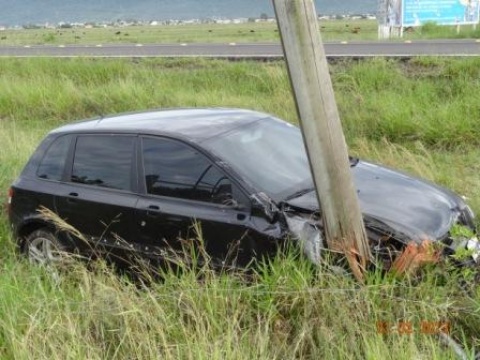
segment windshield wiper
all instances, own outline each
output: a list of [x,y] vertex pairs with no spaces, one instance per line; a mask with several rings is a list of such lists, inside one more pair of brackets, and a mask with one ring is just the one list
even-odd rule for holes
[[299,190],[295,192],[287,197],[286,197],[284,201],[287,201],[301,196],[305,194],[315,190],[315,188],[314,186],[310,186],[310,187]]

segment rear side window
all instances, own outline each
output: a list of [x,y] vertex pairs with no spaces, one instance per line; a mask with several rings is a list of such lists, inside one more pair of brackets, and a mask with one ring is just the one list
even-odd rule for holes
[[230,181],[220,170],[215,167],[211,161],[202,154],[187,145],[180,142],[168,139],[152,138],[143,138],[143,153],[146,187],[149,194],[180,198],[216,203],[224,203],[232,198],[232,185]]
[[55,180],[59,181],[62,179],[66,160],[71,142],[71,136],[63,136],[58,138],[50,145],[45,154],[37,170],[37,176],[44,179]]
[[134,136],[91,136],[80,136],[77,138],[71,178],[72,182],[123,190],[131,190],[132,168],[132,162],[134,150]]

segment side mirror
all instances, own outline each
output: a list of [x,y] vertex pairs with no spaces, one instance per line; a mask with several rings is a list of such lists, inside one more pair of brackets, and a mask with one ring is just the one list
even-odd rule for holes
[[253,208],[261,211],[266,217],[271,224],[276,220],[278,216],[279,210],[275,203],[265,193],[262,192],[251,195],[252,203]]

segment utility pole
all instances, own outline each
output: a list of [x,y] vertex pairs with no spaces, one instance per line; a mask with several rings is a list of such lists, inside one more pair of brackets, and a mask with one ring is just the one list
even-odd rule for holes
[[316,12],[313,0],[273,0],[291,83],[295,97],[297,109],[320,207],[328,247],[334,251],[344,253],[355,276],[361,283],[367,264],[371,259],[371,254],[355,187],[353,182],[347,148],[337,108],[325,53],[319,30]]

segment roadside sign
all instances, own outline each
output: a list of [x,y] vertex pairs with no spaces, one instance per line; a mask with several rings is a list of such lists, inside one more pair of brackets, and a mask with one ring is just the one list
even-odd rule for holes
[[394,34],[402,35],[403,28],[421,26],[428,22],[433,22],[439,25],[474,25],[479,24],[480,0],[379,0],[377,16],[379,27],[379,37],[389,37]]
[[420,26],[427,22],[434,22],[440,25],[456,25],[477,24],[479,21],[479,0],[403,0],[402,13],[402,26]]

